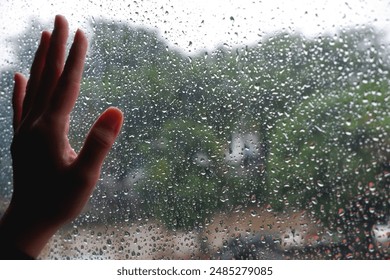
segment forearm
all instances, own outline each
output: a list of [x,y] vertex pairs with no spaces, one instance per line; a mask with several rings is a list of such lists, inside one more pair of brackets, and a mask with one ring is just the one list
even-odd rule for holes
[[41,225],[37,224],[30,220],[26,220],[26,218],[17,213],[10,208],[9,208],[1,219],[0,222],[0,259],[6,260],[15,259],[33,259],[37,258],[50,239],[55,233],[59,227],[53,226]]

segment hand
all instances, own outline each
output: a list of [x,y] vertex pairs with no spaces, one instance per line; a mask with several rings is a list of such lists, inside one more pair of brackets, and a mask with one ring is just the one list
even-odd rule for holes
[[14,189],[10,205],[0,223],[0,230],[7,233],[8,238],[5,242],[13,242],[18,249],[36,258],[47,242],[59,228],[79,215],[89,198],[98,180],[103,161],[119,133],[123,120],[122,112],[116,108],[109,108],[100,116],[92,127],[79,154],[74,151],[68,141],[68,136],[70,114],[78,96],[87,48],[87,39],[82,31],[77,31],[65,64],[65,52],[68,33],[68,23],[64,17],[56,16],[53,34],[44,31],[32,65],[29,81],[22,74],[16,74],[13,98],[14,119],[13,120],[14,134],[11,150],[13,163]]

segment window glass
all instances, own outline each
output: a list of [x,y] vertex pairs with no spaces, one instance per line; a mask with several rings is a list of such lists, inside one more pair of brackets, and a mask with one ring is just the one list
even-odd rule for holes
[[3,1],[1,5],[0,49],[0,131],[0,214],[5,210],[12,194],[12,172],[9,148],[12,137],[11,108],[12,79],[14,71],[28,72],[42,30],[51,28],[54,14],[65,14],[73,31],[80,27],[86,31],[90,44],[80,96],[73,113],[70,139],[76,150],[80,149],[88,129],[100,112],[109,106],[117,106],[126,113],[123,130],[105,163],[96,191],[80,217],[58,232],[42,254],[43,259],[387,259],[390,252],[390,117],[389,4],[385,1],[178,1],[48,1],[43,4],[38,1]]

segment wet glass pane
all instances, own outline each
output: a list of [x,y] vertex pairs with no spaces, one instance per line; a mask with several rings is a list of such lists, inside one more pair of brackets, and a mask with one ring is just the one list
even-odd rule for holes
[[97,187],[81,216],[57,233],[40,257],[47,259],[388,259],[390,251],[390,91],[389,4],[385,1],[178,1],[50,1],[43,5],[38,1],[3,1],[0,10],[3,21],[0,26],[0,131],[0,214],[5,210],[12,194],[12,172],[9,148],[12,137],[11,116],[11,97],[14,71],[28,72],[42,30],[51,28],[55,14],[65,14],[73,31],[80,27],[86,31],[90,44],[80,96],[72,116],[70,140],[77,151],[80,147],[90,126],[102,110],[115,105],[125,112],[125,122],[121,134],[106,161]]

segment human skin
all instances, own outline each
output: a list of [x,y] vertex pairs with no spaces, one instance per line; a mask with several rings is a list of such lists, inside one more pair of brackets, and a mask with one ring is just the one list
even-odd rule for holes
[[13,122],[14,133],[11,149],[13,173],[13,192],[10,204],[0,222],[0,248],[5,245],[13,247],[34,258],[38,257],[41,251],[58,229],[78,216],[89,199],[99,178],[102,164],[120,131],[123,121],[123,114],[118,108],[110,107],[99,116],[91,128],[79,153],[73,150],[68,139],[70,115],[79,93],[85,58],[88,46],[87,38],[81,30],[77,30],[68,56],[66,59],[66,45],[69,30],[67,20],[58,14],[55,19],[54,29],[52,33],[44,31],[31,68],[29,80],[18,72],[14,78],[15,82],[12,102],[14,111]]

